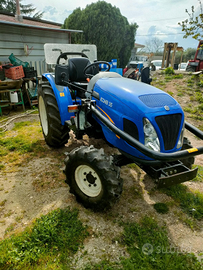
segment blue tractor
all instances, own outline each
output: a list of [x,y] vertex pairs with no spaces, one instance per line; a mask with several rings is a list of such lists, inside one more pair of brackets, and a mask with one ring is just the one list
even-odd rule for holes
[[[108,62],[102,61],[96,61],[96,47],[92,45],[75,45],[45,44],[45,57],[52,59],[47,63],[52,64],[56,60],[55,72],[43,74],[43,79],[38,89],[38,99],[40,119],[44,137],[47,144],[52,147],[60,147],[66,144],[69,138],[69,131],[73,130],[77,139],[81,139],[84,134],[96,138],[103,138],[113,147],[117,148],[121,154],[109,156],[105,154],[103,149],[97,149],[92,146],[82,146],[75,149],[68,154],[65,160],[65,169],[66,181],[70,187],[70,192],[75,194],[77,200],[81,202],[85,207],[100,210],[110,207],[120,196],[122,192],[123,181],[120,177],[120,167],[131,163],[135,163],[153,178],[159,187],[165,187],[193,179],[197,173],[197,168],[191,169],[195,156],[203,153],[203,147],[193,148],[187,138],[183,137],[185,128],[203,140],[203,132],[185,121],[183,110],[175,99],[166,93],[150,85],[149,68],[144,68],[141,77],[141,82],[125,78],[114,72],[109,72],[110,66]],[[104,72],[99,71],[99,64],[106,64],[109,68]]]

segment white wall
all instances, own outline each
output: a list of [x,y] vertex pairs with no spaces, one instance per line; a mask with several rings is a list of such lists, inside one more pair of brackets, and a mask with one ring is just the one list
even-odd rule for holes
[[[15,57],[19,58],[20,60],[28,62],[33,61],[44,61],[45,57],[44,54],[44,43],[56,43],[69,44],[69,32],[56,31],[44,29],[37,29],[29,27],[20,26],[16,26],[9,24],[0,23],[0,62],[5,61],[9,61],[8,58],[11,53],[13,53]],[[30,50],[30,53],[27,57],[24,51],[24,46],[27,45]]]

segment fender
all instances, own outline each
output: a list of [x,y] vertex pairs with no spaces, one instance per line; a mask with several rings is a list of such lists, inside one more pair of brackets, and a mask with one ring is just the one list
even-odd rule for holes
[[70,120],[71,116],[74,116],[74,113],[69,113],[68,111],[68,107],[69,105],[73,105],[73,103],[69,88],[66,86],[60,86],[55,84],[55,80],[52,74],[48,73],[43,74],[43,76],[47,79],[51,86],[54,92],[58,106],[59,112],[60,112],[61,122],[62,125],[65,125],[65,121]]

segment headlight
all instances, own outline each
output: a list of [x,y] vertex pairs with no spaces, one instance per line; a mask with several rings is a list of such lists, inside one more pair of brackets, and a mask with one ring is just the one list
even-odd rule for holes
[[145,146],[152,150],[157,151],[157,152],[160,151],[160,143],[156,132],[153,126],[147,118],[144,118],[143,121],[143,128],[145,136]]
[[177,146],[177,148],[178,148],[182,147],[183,143],[184,133],[185,124],[183,124],[183,126],[179,139]]

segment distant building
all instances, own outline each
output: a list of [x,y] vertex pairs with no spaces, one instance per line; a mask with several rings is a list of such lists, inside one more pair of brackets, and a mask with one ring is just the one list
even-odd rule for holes
[[137,58],[137,53],[138,49],[141,49],[145,47],[145,45],[141,45],[141,44],[136,43],[135,42],[134,47],[131,52],[131,56],[129,61],[139,61]]

